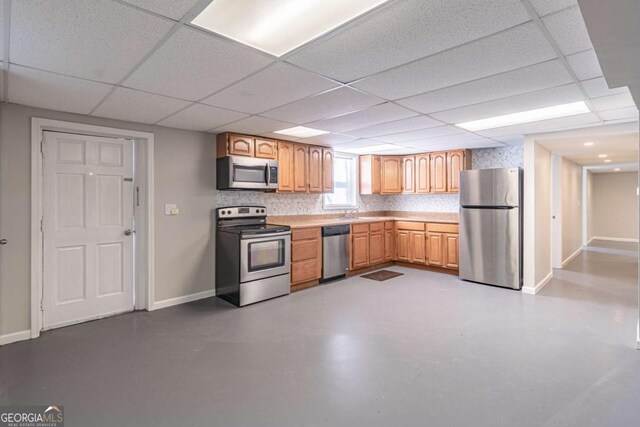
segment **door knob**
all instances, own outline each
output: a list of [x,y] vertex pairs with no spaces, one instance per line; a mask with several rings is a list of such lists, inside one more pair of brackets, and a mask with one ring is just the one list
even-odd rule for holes
[[130,236],[132,234],[132,230],[130,229],[128,229],[124,231],[124,233],[126,236]]
[[6,245],[8,243],[7,239],[0,239],[0,245]]

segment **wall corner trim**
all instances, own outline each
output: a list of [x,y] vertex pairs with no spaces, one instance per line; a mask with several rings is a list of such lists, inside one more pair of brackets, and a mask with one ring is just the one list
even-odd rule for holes
[[531,295],[535,295],[540,292],[540,290],[550,282],[553,277],[553,272],[550,272],[548,275],[535,285],[535,287],[530,287],[524,286],[522,289],[522,293],[525,294]]
[[0,346],[10,344],[15,342],[27,340],[31,339],[31,330],[25,330],[7,334],[0,335]]
[[562,264],[562,268],[563,268],[576,257],[582,252],[583,248],[581,247],[580,247],[572,254],[564,260],[563,260]]
[[149,309],[149,311],[160,309],[182,304],[199,300],[215,296],[215,290],[208,290],[192,294],[163,300],[152,303]]

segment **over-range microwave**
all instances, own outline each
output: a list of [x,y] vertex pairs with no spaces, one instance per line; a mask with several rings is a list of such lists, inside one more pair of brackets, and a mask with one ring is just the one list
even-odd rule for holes
[[217,159],[217,190],[275,190],[278,186],[278,161],[274,160],[237,156],[225,156]]

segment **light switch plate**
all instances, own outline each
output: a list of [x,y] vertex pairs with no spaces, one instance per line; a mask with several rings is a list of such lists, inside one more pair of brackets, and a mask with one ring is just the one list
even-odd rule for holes
[[178,204],[165,204],[165,215],[178,215],[179,213],[179,209],[177,205]]

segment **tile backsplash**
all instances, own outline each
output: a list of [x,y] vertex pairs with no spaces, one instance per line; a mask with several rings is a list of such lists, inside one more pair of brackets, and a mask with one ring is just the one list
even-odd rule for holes
[[[291,194],[238,191],[217,191],[217,206],[221,207],[225,206],[253,204],[266,206],[270,215],[320,214],[341,212],[334,210],[324,210],[323,205],[323,194]],[[459,194],[427,194],[425,195],[364,195],[358,196],[358,207],[361,212],[382,211],[439,212],[458,212],[459,206]],[[524,147],[520,145],[494,148],[472,150],[472,168],[477,169],[508,167],[523,167]]]

